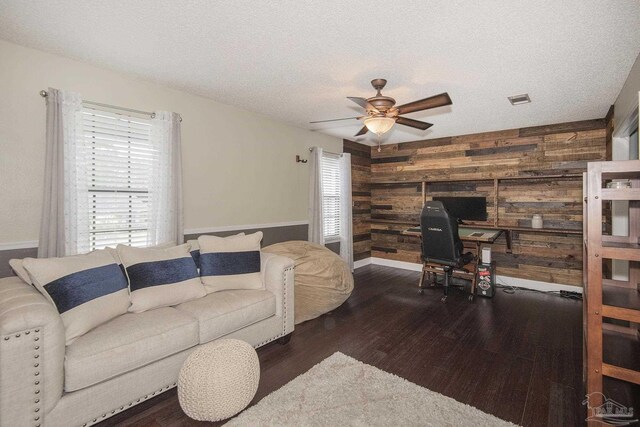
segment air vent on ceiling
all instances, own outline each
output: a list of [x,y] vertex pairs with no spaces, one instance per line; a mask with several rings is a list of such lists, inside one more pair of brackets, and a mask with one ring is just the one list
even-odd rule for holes
[[509,96],[508,99],[513,106],[517,105],[529,103],[531,102],[531,100],[528,94],[520,94],[522,95]]

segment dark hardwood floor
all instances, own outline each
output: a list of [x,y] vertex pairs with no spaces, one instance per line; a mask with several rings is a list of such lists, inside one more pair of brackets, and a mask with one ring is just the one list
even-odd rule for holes
[[[290,342],[286,345],[272,343],[258,350],[261,366],[260,384],[254,403],[337,351],[509,421],[528,426],[568,426],[584,424],[585,410],[582,406],[582,302],[545,294],[519,291],[512,295],[500,291],[494,299],[479,298],[471,304],[461,292],[452,291],[446,304],[440,302],[441,288],[427,289],[422,296],[416,291],[419,273],[372,265],[355,270],[355,291],[345,304],[333,312],[297,326]],[[100,426],[175,426],[212,425],[191,420],[181,411],[175,389],[103,422]]]

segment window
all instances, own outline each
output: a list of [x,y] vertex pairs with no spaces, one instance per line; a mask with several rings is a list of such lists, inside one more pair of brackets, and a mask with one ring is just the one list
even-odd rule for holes
[[154,164],[158,154],[151,141],[151,120],[120,113],[85,106],[77,113],[78,127],[77,138],[78,164],[85,166],[78,171],[78,188],[79,208],[86,208],[86,212],[81,214],[88,224],[80,221],[79,226],[89,228],[78,232],[78,236],[88,236],[88,242],[78,239],[78,251],[101,249],[105,247],[120,244],[135,246],[146,246],[148,242],[148,233],[150,218],[149,190],[152,184]]
[[324,152],[322,159],[322,172],[323,222],[323,233],[326,241],[329,242],[339,240],[340,232],[340,207],[341,203],[340,188],[340,178],[339,155]]

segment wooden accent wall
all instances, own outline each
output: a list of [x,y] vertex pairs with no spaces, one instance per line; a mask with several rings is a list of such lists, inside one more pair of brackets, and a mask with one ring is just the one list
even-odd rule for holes
[[343,140],[343,151],[351,154],[352,183],[353,219],[354,261],[371,257],[371,225],[370,221],[371,217],[371,151],[369,146],[347,140]]
[[[574,232],[582,230],[582,174],[588,161],[606,160],[606,123],[604,119],[584,121],[386,145],[378,153],[375,147],[371,152],[371,256],[410,262],[420,262],[420,240],[399,234],[411,223],[418,224],[422,203],[422,181],[440,181],[426,184],[427,201],[433,196],[482,196],[487,198],[489,224],[494,224],[497,212],[500,226],[530,228],[532,214],[543,214],[545,228],[575,231],[546,233],[525,230],[513,231],[512,254],[506,252],[506,241],[503,236],[491,247],[500,275],[580,286],[582,282],[582,235]],[[545,176],[559,176],[572,175],[566,178],[541,178]]]

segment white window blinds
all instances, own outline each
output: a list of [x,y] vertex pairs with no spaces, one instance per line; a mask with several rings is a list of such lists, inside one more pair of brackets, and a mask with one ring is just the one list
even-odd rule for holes
[[339,155],[324,152],[321,163],[322,189],[322,195],[323,201],[322,205],[323,215],[323,231],[325,239],[339,238],[340,232],[340,186],[340,174]]
[[[86,195],[78,194],[79,199],[87,203],[78,203],[79,209],[87,209],[82,216],[88,221],[88,251],[121,244],[140,246],[146,246],[150,217],[149,189],[152,183],[154,164],[158,157],[158,151],[151,142],[151,120],[85,106],[78,114],[78,126],[77,157],[83,159],[84,171],[76,179],[86,181],[78,186],[80,192],[86,192]],[[79,247],[83,248],[85,242],[78,241]]]

